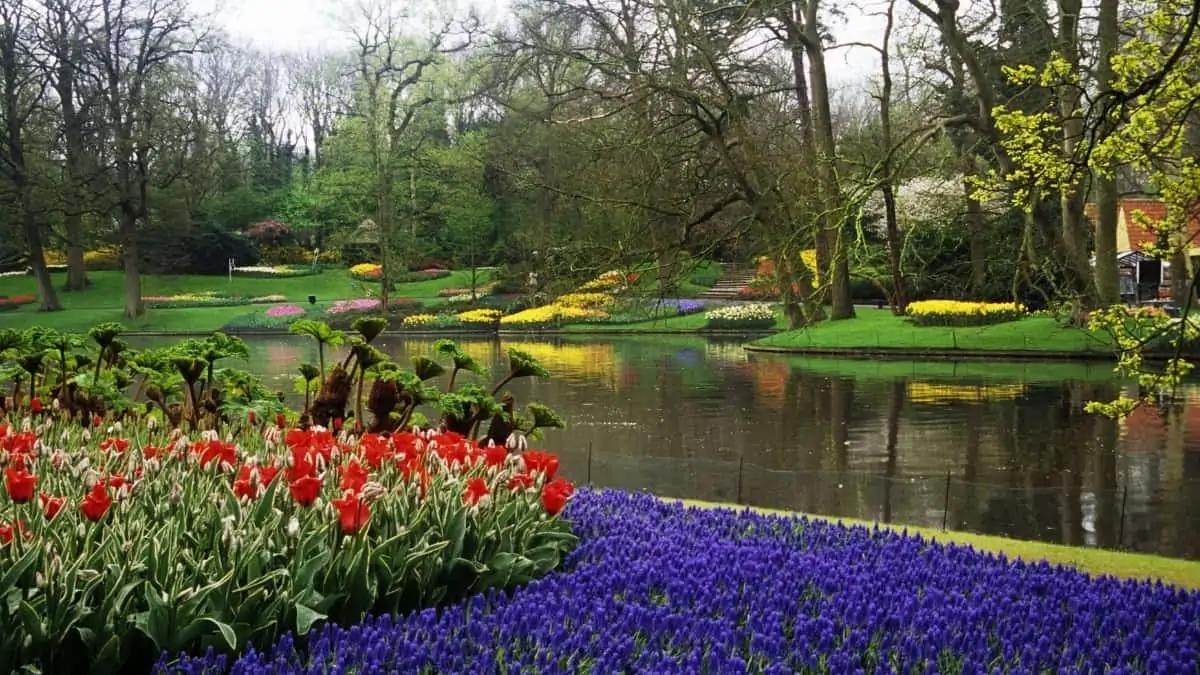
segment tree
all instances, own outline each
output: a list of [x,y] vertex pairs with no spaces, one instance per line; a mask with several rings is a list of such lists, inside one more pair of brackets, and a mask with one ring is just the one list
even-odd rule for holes
[[46,80],[33,55],[34,25],[36,18],[25,2],[7,2],[0,5],[0,113],[3,117],[4,142],[0,156],[0,171],[7,183],[3,198],[9,214],[21,223],[29,254],[29,263],[37,280],[41,311],[52,311],[61,308],[44,259],[44,214],[35,203],[34,195],[39,178],[36,174],[36,151],[30,142],[38,123],[36,116],[44,111]]
[[87,57],[99,84],[102,112],[110,159],[106,171],[121,244],[125,278],[125,316],[131,319],[144,313],[141,288],[138,229],[150,216],[151,168],[159,157],[153,138],[156,117],[164,112],[163,87],[166,80],[177,73],[178,59],[197,50],[203,38],[184,0],[99,0],[98,23],[87,45]]
[[425,40],[408,40],[401,33],[400,26],[405,17],[390,0],[368,0],[358,7],[359,16],[351,27],[357,50],[357,67],[367,147],[374,179],[375,214],[373,219],[377,228],[382,269],[381,286],[383,309],[387,311],[390,286],[395,274],[392,258],[396,243],[395,218],[396,214],[395,191],[397,162],[408,139],[406,133],[420,111],[438,101],[438,93],[427,86],[427,74],[445,55],[469,48],[476,25],[473,18],[461,25],[452,20],[443,21]]

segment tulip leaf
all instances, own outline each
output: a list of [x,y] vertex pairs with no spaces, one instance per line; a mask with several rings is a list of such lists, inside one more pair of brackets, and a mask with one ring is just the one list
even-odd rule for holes
[[104,675],[120,672],[122,663],[120,651],[121,639],[119,634],[113,634],[105,643],[89,665],[89,673]]
[[39,559],[42,553],[42,548],[32,547],[0,578],[0,593],[3,593],[6,598],[11,590],[16,590],[20,593],[20,588],[15,585],[37,560]]
[[297,602],[295,606],[296,616],[296,632],[298,636],[304,636],[308,634],[315,623],[328,618],[327,615],[305,605]]

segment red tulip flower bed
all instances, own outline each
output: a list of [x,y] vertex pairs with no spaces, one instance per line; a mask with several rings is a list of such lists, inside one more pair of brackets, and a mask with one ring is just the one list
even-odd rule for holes
[[271,645],[287,630],[303,636],[322,621],[351,625],[369,614],[391,614],[446,604],[489,589],[510,589],[551,572],[577,543],[566,522],[557,517],[573,494],[573,485],[557,475],[558,458],[538,450],[514,454],[502,447],[483,447],[452,433],[415,432],[357,437],[316,428],[306,430],[250,425],[230,439],[210,430],[192,437],[147,423],[123,430],[119,424],[87,430],[42,415],[0,424],[0,458],[4,482],[0,513],[0,672],[35,666],[43,672],[131,672],[148,669],[164,652],[242,651],[248,644]]

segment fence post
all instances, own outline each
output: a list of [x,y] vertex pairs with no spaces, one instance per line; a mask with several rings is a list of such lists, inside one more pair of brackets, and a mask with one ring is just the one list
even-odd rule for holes
[[592,482],[592,462],[593,442],[589,440],[587,459],[587,472],[586,477],[587,481],[587,485],[591,486]]
[[1128,493],[1128,482],[1123,487],[1118,538],[1118,548],[1124,548],[1124,533],[1126,517],[1126,508]]
[[743,486],[744,464],[744,455],[739,454],[739,467],[737,485],[737,504],[740,505],[743,503]]
[[947,530],[951,479],[951,473],[948,469],[946,476],[944,494],[944,510],[942,526],[942,530],[943,532]]

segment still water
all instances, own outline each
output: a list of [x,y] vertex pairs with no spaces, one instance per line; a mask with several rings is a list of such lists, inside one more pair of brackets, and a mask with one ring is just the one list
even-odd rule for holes
[[[541,445],[560,454],[564,472],[577,482],[651,492],[663,496],[729,502],[896,523],[948,528],[1069,544],[1131,549],[1200,560],[1200,478],[1200,387],[1189,388],[1187,399],[1162,415],[1146,409],[1120,424],[1083,413],[1085,401],[1113,397],[1118,385],[1105,364],[896,362],[749,355],[739,345],[690,337],[645,336],[542,340],[462,341],[460,346],[500,374],[505,368],[504,348],[517,347],[539,358],[554,374],[553,380],[515,382],[510,388],[520,403],[534,399],[552,406],[569,422],[570,431],[552,431]],[[316,347],[299,337],[248,338],[252,353],[248,368],[290,391],[290,380],[300,362],[316,362]],[[432,340],[386,337],[378,346],[401,362],[431,352]]]

